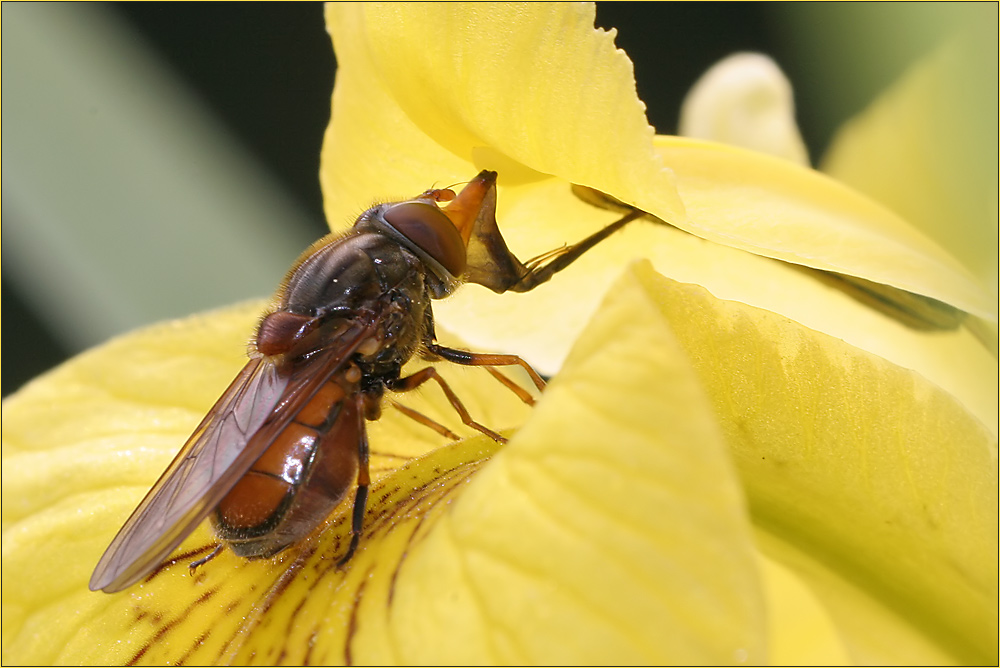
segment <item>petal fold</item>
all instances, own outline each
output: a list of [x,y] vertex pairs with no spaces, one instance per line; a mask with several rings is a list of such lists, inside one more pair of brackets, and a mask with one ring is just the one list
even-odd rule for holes
[[977,280],[953,257],[911,225],[883,206],[812,170],[782,160],[733,147],[677,138],[656,138],[665,162],[674,169],[682,198],[688,211],[687,221],[674,224],[702,238],[783,261],[861,278],[929,297],[982,317],[995,320],[994,304]]
[[675,283],[645,270],[640,275],[671,324],[709,394],[734,455],[748,497],[758,540],[765,553],[798,573],[813,588],[837,624],[854,661],[861,663],[995,663],[997,659],[997,532],[997,439],[949,396],[915,374],[769,312],[714,299],[701,287]]
[[383,184],[389,195],[420,193],[431,184],[466,180],[483,167],[500,171],[500,186],[527,183],[551,177],[599,189],[666,219],[679,220],[684,214],[670,175],[652,146],[653,131],[646,119],[644,106],[636,94],[631,61],[613,45],[614,33],[594,28],[594,7],[589,4],[335,4],[327,6],[327,21],[339,61],[332,119],[325,140],[321,173],[328,217],[335,229],[357,203],[344,201],[345,195],[370,192],[370,183]]
[[[653,220],[642,219],[629,224],[544,285],[528,293],[497,295],[476,285],[465,286],[450,298],[434,305],[436,318],[478,350],[518,353],[544,373],[557,373],[571,346],[625,266],[635,259],[649,258],[659,272],[678,281],[703,285],[715,296],[771,310],[916,371],[957,397],[996,434],[998,419],[997,361],[964,326],[949,330],[920,330],[906,325],[844,292],[822,272],[706,240]],[[580,239],[615,219],[615,214],[583,203],[554,180],[505,189],[501,194],[499,224],[511,250],[520,258],[529,258]],[[689,180],[683,167],[677,173],[686,198],[693,203],[691,219],[711,225],[770,220],[766,209],[773,207],[789,226],[817,224],[825,214],[816,204],[811,214],[793,215],[797,203],[784,204],[782,193],[769,184],[752,181],[757,159],[798,169],[789,163],[755,153],[741,152],[752,164],[744,174],[730,176],[751,181],[747,189],[757,190],[758,203],[743,210],[739,199],[746,196],[739,181],[711,183],[695,178]],[[730,149],[717,144],[698,144],[691,148],[725,153]],[[571,220],[577,229],[567,230],[558,223]],[[696,158],[708,166],[708,158]]]
[[[626,274],[576,344],[562,372],[549,385],[529,422],[477,475],[418,547],[412,549],[396,582],[389,635],[373,648],[395,639],[405,663],[759,663],[764,657],[761,597],[743,504],[733,471],[701,392],[643,284]],[[381,654],[364,660],[384,661]]]

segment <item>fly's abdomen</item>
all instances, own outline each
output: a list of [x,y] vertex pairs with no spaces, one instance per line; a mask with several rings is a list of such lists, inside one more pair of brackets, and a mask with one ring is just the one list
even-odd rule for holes
[[237,483],[221,502],[212,517],[216,532],[241,557],[267,557],[306,536],[334,510],[354,481],[357,473],[360,420],[354,400],[357,388],[340,374],[325,384],[288,425],[254,465]]

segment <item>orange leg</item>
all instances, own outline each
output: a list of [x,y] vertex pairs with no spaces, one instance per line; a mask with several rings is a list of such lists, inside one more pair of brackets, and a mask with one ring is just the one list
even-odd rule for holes
[[458,397],[443,378],[439,375],[434,367],[428,367],[409,376],[387,383],[387,387],[392,390],[403,392],[412,390],[430,380],[434,380],[441,387],[452,406],[466,425],[481,432],[498,442],[505,443],[506,439],[473,419]]
[[423,414],[413,409],[394,401],[390,401],[391,405],[408,417],[433,430],[445,437],[454,440],[458,440],[459,436],[443,425],[435,421]]
[[[522,367],[529,375],[536,388],[540,391],[544,390],[546,384],[544,380],[528,363],[517,355],[476,353],[450,348],[434,343],[428,343],[424,345],[428,352],[432,355],[453,363],[468,366],[510,366],[517,365]],[[505,378],[500,381],[509,387],[513,382]]]

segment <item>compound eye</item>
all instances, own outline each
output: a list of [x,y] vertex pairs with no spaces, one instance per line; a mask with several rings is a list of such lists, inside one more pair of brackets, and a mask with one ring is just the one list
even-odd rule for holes
[[460,277],[464,271],[467,259],[465,245],[459,232],[447,216],[435,204],[411,201],[390,206],[383,214],[384,220],[442,266],[454,277]]

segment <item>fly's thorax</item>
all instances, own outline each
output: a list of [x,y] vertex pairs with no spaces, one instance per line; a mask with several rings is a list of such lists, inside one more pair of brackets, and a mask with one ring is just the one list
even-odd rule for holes
[[405,301],[423,305],[431,298],[431,289],[427,284],[436,282],[423,260],[396,240],[376,230],[361,226],[342,236],[328,236],[306,251],[285,278],[271,310],[260,321],[253,344],[260,353],[268,356],[286,353],[301,354],[321,346],[331,333],[318,330],[328,330],[333,322],[353,320],[361,314],[380,312],[388,301],[396,301],[396,295],[402,295]]
[[332,238],[328,243],[310,248],[286,278],[278,300],[281,309],[320,318],[332,312],[343,312],[362,309],[405,279],[409,274],[426,272],[419,259],[397,243],[381,234],[355,229],[346,235]]

